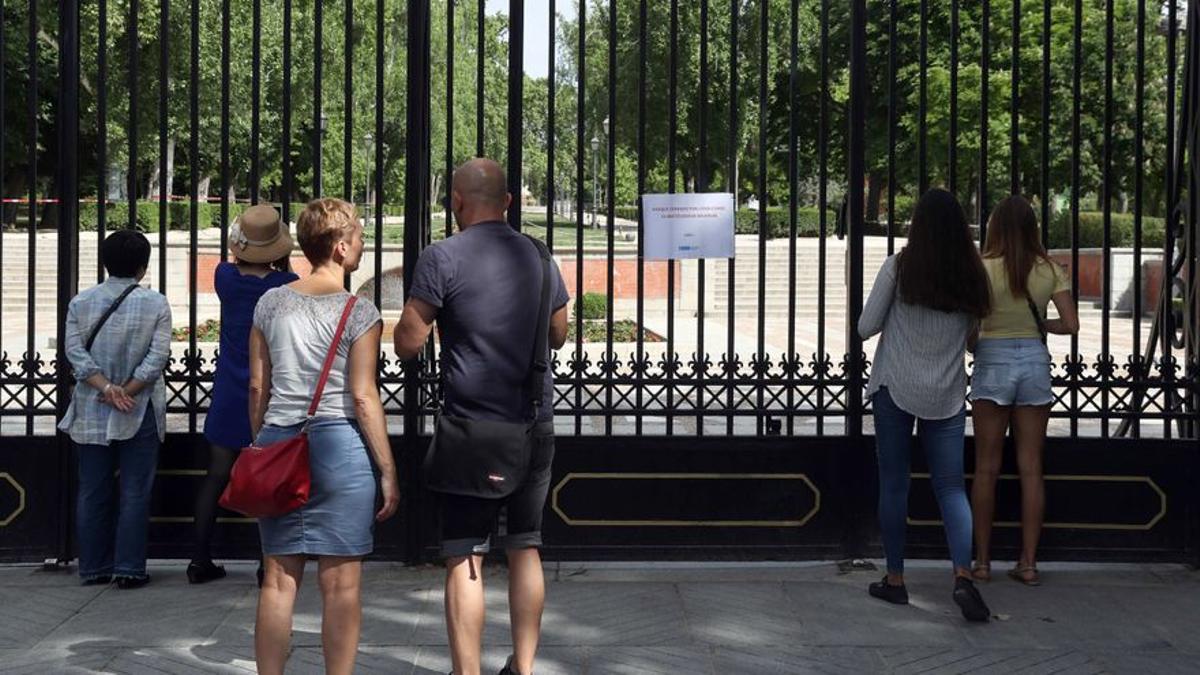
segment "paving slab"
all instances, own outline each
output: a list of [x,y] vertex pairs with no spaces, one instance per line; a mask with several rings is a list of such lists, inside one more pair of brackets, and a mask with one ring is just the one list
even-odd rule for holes
[[[1200,673],[1200,572],[1174,565],[1044,565],[1044,586],[1029,589],[1002,576],[980,587],[995,615],[988,625],[966,624],[950,599],[950,575],[944,562],[914,561],[905,575],[913,602],[907,608],[887,605],[867,597],[865,585],[878,578],[878,570],[843,572],[835,563],[771,564],[547,564],[547,601],[538,675],[600,675],[826,673]],[[232,563],[226,579],[202,586],[187,585],[182,563],[153,561],[151,586],[130,592],[109,587],[81,587],[70,574],[43,573],[30,566],[0,567],[0,675],[15,673],[254,673],[253,626],[257,598],[253,564]],[[363,582],[364,620],[357,672],[427,675],[450,671],[442,609],[441,569],[368,563]],[[305,578],[297,604],[289,673],[323,673],[320,639],[320,599],[314,564]],[[484,570],[488,612],[484,655],[485,673],[497,672],[511,651],[504,568],[493,566]]]

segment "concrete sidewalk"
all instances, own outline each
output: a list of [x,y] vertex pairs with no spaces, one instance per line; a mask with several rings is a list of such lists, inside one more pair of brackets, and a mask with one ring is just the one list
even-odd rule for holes
[[[548,564],[548,602],[537,674],[968,673],[1200,673],[1200,574],[1176,565],[1043,565],[1044,586],[1030,589],[1003,578],[981,588],[996,617],[989,625],[966,625],[950,600],[949,576],[944,563],[916,563],[908,570],[912,606],[896,608],[868,598],[864,588],[879,572],[841,573],[833,563],[804,564],[684,565],[650,564]],[[80,587],[74,576],[21,567],[0,567],[0,673],[253,673],[254,569],[251,564],[230,564],[230,578],[197,588],[187,585],[180,562],[153,563],[154,583],[137,591]],[[364,618],[359,673],[444,674],[449,670],[438,569],[370,564],[364,585]],[[319,596],[311,573],[298,601],[290,673],[322,673]],[[495,567],[489,573],[485,673],[498,671],[509,651],[504,578]]]

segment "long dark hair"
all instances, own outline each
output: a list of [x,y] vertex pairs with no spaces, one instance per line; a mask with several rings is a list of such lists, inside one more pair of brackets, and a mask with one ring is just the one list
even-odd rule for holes
[[985,245],[983,251],[983,257],[1002,259],[1009,288],[1014,297],[1022,297],[1027,293],[1029,276],[1035,264],[1040,260],[1050,262],[1039,236],[1037,217],[1032,206],[1024,197],[1013,195],[1002,199],[993,210],[989,218]]
[[919,305],[946,312],[963,312],[978,318],[986,317],[990,311],[990,286],[980,255],[972,239],[963,209],[952,193],[935,187],[924,194],[915,207],[906,245],[898,257],[899,297],[908,304]]

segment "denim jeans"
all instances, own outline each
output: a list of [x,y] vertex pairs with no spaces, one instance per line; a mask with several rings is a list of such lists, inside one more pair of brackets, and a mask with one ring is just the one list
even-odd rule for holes
[[953,564],[957,568],[969,568],[971,559],[972,516],[964,485],[964,451],[965,410],[950,418],[939,420],[918,419],[896,406],[886,388],[881,388],[873,397],[880,488],[879,514],[888,572],[903,573],[911,466],[910,450],[913,427],[916,418],[919,438],[929,466],[933,489],[941,512]]
[[133,438],[113,442],[108,445],[79,445],[79,490],[77,508],[80,577],[85,581],[104,576],[141,577],[146,575],[146,554],[150,500],[160,443],[153,406],[148,406],[141,426]]

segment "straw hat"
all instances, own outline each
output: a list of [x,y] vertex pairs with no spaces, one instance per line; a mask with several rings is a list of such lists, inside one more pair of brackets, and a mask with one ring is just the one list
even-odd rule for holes
[[261,204],[251,207],[242,213],[229,230],[229,250],[239,259],[253,263],[269,263],[289,255],[293,249],[293,242],[287,227],[282,222],[279,214],[273,206]]

